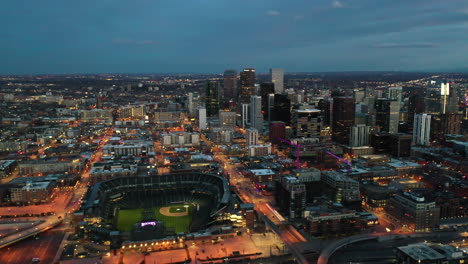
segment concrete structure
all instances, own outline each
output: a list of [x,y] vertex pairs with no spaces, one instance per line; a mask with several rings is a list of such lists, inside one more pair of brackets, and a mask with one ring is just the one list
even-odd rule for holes
[[18,166],[18,164],[16,160],[0,160],[0,178],[4,178],[9,177],[15,172]]
[[351,233],[361,230],[360,216],[353,210],[331,210],[327,208],[312,208],[308,213],[308,209],[306,209],[306,219],[307,221],[306,230],[314,236],[324,236]]
[[348,177],[339,172],[335,171],[323,171],[322,174],[322,181],[333,189],[335,190],[334,198],[335,202],[339,203],[347,201],[351,202],[352,201],[359,201],[360,199],[359,186],[359,182]]
[[219,101],[219,83],[216,81],[208,81],[206,85],[205,101],[205,105],[206,111],[208,117],[213,117],[218,115],[220,106]]
[[80,115],[81,113],[81,120],[86,121],[84,122],[99,120],[112,120],[113,118],[112,114],[112,110],[97,109],[93,109],[91,110],[81,110]]
[[276,180],[276,173],[270,169],[250,169],[248,173],[248,177],[250,177],[253,183],[263,183],[272,182]]
[[247,103],[242,103],[241,106],[241,118],[240,125],[242,128],[246,128],[250,122],[250,118],[249,114],[250,110],[250,105]]
[[25,186],[15,187],[11,188],[11,201],[15,203],[28,204],[35,204],[48,202],[50,200],[54,185],[54,182],[27,182]]
[[206,108],[199,108],[198,111],[198,126],[200,130],[206,130],[207,126],[207,117]]
[[274,85],[274,88],[275,94],[282,94],[284,91],[284,70],[282,69],[270,69],[271,81]]
[[259,96],[251,96],[250,99],[250,127],[256,129],[261,133],[263,132],[263,124],[262,103],[262,98]]
[[146,114],[146,110],[144,105],[132,105],[130,106],[124,106],[118,109],[118,117],[121,118],[143,118]]
[[139,141],[125,141],[121,144],[117,145],[113,145],[109,144],[103,147],[103,153],[107,155],[125,156],[130,155],[150,155],[148,154],[154,152],[154,147],[152,142],[148,141],[149,142]]
[[468,263],[468,255],[463,250],[458,248],[451,245],[437,244],[419,243],[417,244],[412,244],[405,246],[397,247],[396,251],[397,261],[398,263],[413,264],[431,264],[435,263],[440,264],[451,264]]
[[259,145],[252,145],[248,146],[248,156],[254,157],[252,156],[260,157],[267,156],[271,154],[271,144],[261,144]]
[[380,128],[380,132],[398,133],[399,118],[400,110],[400,104],[398,101],[389,99],[379,99],[375,102],[375,106],[376,116],[375,114],[376,121],[376,125]]
[[430,144],[431,121],[431,115],[428,115],[424,113],[425,114],[415,114],[414,117],[413,142],[416,144],[419,145],[424,145],[429,146]]
[[286,127],[284,122],[280,121],[274,121],[270,123],[269,136],[269,141],[273,144],[280,144],[282,141],[278,138],[285,139],[286,135],[285,127]]
[[254,95],[255,85],[256,80],[255,69],[251,68],[245,68],[240,74],[241,89],[240,102],[243,103],[249,103],[250,99],[250,96]]
[[302,219],[304,216],[304,212],[306,201],[306,187],[304,183],[301,183],[297,177],[285,176],[280,178],[279,182],[278,182],[275,194],[277,205],[284,216],[287,216],[290,220],[295,219]]
[[351,127],[351,131],[350,146],[353,147],[360,147],[369,145],[370,126],[365,125],[361,124],[359,124]]
[[161,142],[162,146],[169,147],[183,147],[196,146],[200,145],[200,134],[196,132],[192,133],[180,131],[179,132],[175,132],[168,134],[161,134]]
[[237,115],[235,112],[227,111],[220,111],[219,114],[219,125],[222,127],[235,127],[236,125]]
[[237,75],[238,75],[236,70],[225,70],[224,74],[224,78],[223,101],[227,101],[231,100],[235,102],[237,101],[238,95],[238,82]]
[[429,231],[433,228],[437,227],[439,223],[440,208],[436,206],[435,202],[426,201],[424,196],[414,192],[403,192],[405,193],[396,195],[388,201],[386,209],[387,213],[397,220],[402,224],[406,224],[411,229],[415,231]]
[[295,136],[301,138],[319,138],[321,135],[322,122],[321,119],[321,110],[315,109],[296,109],[292,111],[292,126]]
[[247,146],[253,145],[257,145],[258,144],[258,140],[259,136],[258,130],[254,129],[247,129],[246,132],[246,142]]
[[332,118],[331,122],[332,126],[332,137],[333,141],[346,145],[349,144],[351,127],[354,125],[355,117],[355,102],[354,98],[350,97],[333,97],[333,103]]

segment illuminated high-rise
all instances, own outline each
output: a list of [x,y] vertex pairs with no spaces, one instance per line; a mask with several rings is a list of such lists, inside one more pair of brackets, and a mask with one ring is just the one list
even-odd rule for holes
[[238,86],[237,71],[235,70],[226,70],[224,73],[224,79],[223,100],[230,101],[228,100],[236,101],[238,96]]
[[260,96],[251,96],[250,105],[250,127],[255,129],[261,133],[262,133],[263,129],[263,122],[262,105],[262,101]]
[[333,141],[343,144],[349,144],[350,140],[350,136],[351,128],[354,124],[355,118],[355,99],[351,97],[336,96],[338,97],[333,97],[332,123],[332,137]]
[[256,80],[255,69],[251,68],[245,68],[240,74],[241,89],[241,93],[240,98],[241,103],[249,103],[250,101],[250,96],[254,95],[255,89],[255,84]]
[[207,116],[210,117],[217,116],[219,112],[219,85],[217,81],[208,81],[206,86],[205,105],[207,113]]
[[416,114],[414,117],[413,141],[415,144],[420,145],[426,145],[426,146],[430,145],[430,141],[431,119],[431,115],[428,115],[424,113],[422,114]]
[[276,94],[282,94],[284,91],[284,70],[282,69],[270,69],[271,81],[274,85],[274,89]]

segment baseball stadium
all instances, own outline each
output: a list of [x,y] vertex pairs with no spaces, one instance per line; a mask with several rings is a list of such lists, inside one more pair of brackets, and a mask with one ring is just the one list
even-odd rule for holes
[[[189,233],[204,229],[211,219],[226,208],[229,203],[230,197],[229,185],[226,179],[218,175],[202,173],[186,173],[182,174],[169,174],[140,177],[136,176],[116,178],[98,183],[90,187],[81,207],[85,218],[99,218],[101,222],[109,224],[115,229],[124,232],[146,232],[161,233],[161,236],[177,233]],[[148,230],[148,226],[159,229]]]

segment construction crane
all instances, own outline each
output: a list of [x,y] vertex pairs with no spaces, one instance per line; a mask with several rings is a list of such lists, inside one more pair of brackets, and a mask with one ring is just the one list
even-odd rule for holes
[[296,165],[296,169],[300,169],[301,166],[299,156],[300,158],[300,150],[302,146],[298,144],[292,142],[284,139],[282,138],[277,138],[281,141],[289,144],[295,147],[296,147],[296,155],[295,153],[296,158],[295,165]]
[[332,156],[348,165],[347,168],[347,176],[349,177],[351,169],[352,163],[347,160],[340,157],[329,151],[326,152],[326,153]]

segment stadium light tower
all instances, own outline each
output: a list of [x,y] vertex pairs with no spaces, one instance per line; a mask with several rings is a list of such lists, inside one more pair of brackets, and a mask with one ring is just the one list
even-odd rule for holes
[[296,159],[295,164],[297,169],[299,169],[301,167],[300,164],[300,158],[299,160],[300,154],[300,149],[302,146],[298,144],[292,142],[279,137],[277,138],[281,141],[289,144],[296,147]]

